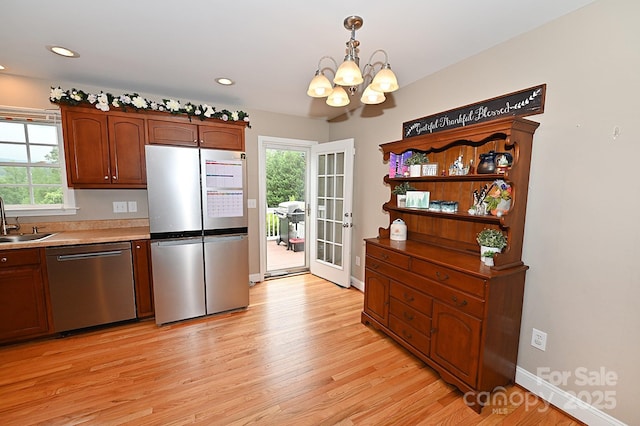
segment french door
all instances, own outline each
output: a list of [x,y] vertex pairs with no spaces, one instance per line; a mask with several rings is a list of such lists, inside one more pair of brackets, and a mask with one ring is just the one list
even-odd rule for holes
[[350,287],[352,220],[353,170],[354,158],[354,140],[349,138],[344,140],[318,144],[311,147],[311,174],[309,219],[310,242],[309,246],[310,260],[310,272],[325,279],[344,287]]

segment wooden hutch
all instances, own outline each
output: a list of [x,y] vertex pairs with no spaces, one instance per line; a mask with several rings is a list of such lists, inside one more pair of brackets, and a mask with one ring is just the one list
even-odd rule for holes
[[[465,394],[465,403],[480,413],[489,392],[514,381],[519,339],[526,267],[521,260],[533,135],[539,124],[522,118],[511,117],[404,139],[381,145],[385,162],[389,160],[391,153],[400,154],[408,150],[425,152],[432,163],[438,162],[438,176],[383,178],[392,187],[407,181],[419,191],[429,191],[431,200],[456,201],[459,209],[453,214],[422,209],[398,207],[396,194],[382,208],[389,213],[390,223],[399,218],[407,224],[407,241],[396,241],[389,238],[391,228],[380,228],[378,238],[366,239],[365,296],[362,322],[379,329],[439,373],[445,381],[454,385]],[[498,179],[503,179],[512,186],[511,209],[502,216],[468,214],[468,210],[473,204],[473,191]],[[449,175],[443,172],[459,157],[478,166],[480,154],[492,151],[510,153],[514,159],[505,174],[485,174]],[[494,258],[495,266],[490,267],[481,262],[476,236],[484,228],[500,229],[507,235],[508,246]]]

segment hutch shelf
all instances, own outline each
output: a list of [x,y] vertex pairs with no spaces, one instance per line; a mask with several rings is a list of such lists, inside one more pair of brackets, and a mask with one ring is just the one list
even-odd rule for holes
[[[511,153],[512,163],[505,173],[489,174],[446,175],[443,171],[437,176],[383,178],[392,188],[406,181],[419,191],[429,191],[431,200],[456,201],[459,207],[457,213],[447,213],[415,208],[398,207],[396,194],[382,208],[389,213],[390,223],[399,218],[407,224],[407,241],[390,240],[390,228],[380,228],[378,237],[366,239],[365,284],[365,299],[361,322],[379,329],[439,373],[443,379],[459,388],[465,395],[465,402],[479,413],[485,402],[482,396],[514,381],[519,337],[526,267],[521,259],[533,135],[539,124],[522,118],[509,117],[475,125],[409,138],[381,145],[384,160],[388,161],[391,153],[399,155],[408,150],[423,152],[443,170],[457,159],[478,166],[480,155],[491,151]],[[490,215],[472,215],[467,212],[473,204],[473,191],[498,179],[505,180],[512,188],[511,206],[508,212],[500,217]],[[481,262],[476,236],[484,228],[499,229],[507,236],[508,246],[494,258],[495,266],[490,267]]]

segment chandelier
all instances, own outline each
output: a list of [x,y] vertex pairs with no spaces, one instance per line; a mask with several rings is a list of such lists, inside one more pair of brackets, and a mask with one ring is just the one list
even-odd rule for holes
[[[365,82],[369,82],[362,94],[360,99],[363,104],[380,104],[386,100],[385,93],[393,92],[398,89],[397,79],[390,66],[387,53],[381,49],[375,50],[361,72],[359,66],[358,47],[360,43],[355,37],[356,30],[361,29],[364,20],[358,16],[350,16],[344,19],[344,28],[351,31],[351,37],[346,43],[346,55],[342,64],[338,67],[337,62],[330,56],[324,56],[319,60],[317,69],[314,76],[309,85],[307,93],[310,97],[319,98],[327,97],[326,102],[329,106],[340,107],[350,104],[349,93],[352,97]],[[334,74],[333,85],[323,73],[328,70]],[[331,60],[335,68],[328,66],[322,67],[323,60]],[[384,61],[379,60],[372,62],[377,53],[384,55]]]

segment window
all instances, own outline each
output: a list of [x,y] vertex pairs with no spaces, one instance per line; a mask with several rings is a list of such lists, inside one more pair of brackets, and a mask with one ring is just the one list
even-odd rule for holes
[[73,194],[66,186],[66,177],[59,114],[45,111],[1,108],[0,113],[0,195],[3,199],[7,210],[14,216],[61,214],[75,213]]

